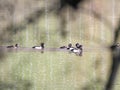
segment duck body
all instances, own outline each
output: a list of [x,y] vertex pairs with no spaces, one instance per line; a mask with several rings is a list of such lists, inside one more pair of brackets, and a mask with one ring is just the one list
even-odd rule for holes
[[82,50],[80,49],[75,48],[70,51],[74,53],[77,55],[82,56]]
[[43,47],[39,46],[34,46],[31,48],[38,49],[43,49]]
[[72,44],[70,42],[68,45],[67,51],[68,49],[69,53],[72,53],[72,50],[76,48],[72,47]]
[[82,50],[82,45],[81,45],[78,43],[77,42],[75,46],[77,47],[71,50],[71,51],[77,55],[82,56],[83,48]]
[[67,47],[65,46],[61,46],[60,49],[67,49]]
[[32,48],[36,49],[41,50],[41,53],[44,53],[44,43],[41,43],[40,46],[33,46]]
[[44,49],[44,43],[41,43],[40,46],[34,46],[31,48],[37,49],[41,49],[39,50]]
[[14,48],[14,45],[9,45],[11,46],[7,46],[7,48]]
[[66,48],[71,51],[72,50],[76,48],[73,47],[68,47],[70,48]]

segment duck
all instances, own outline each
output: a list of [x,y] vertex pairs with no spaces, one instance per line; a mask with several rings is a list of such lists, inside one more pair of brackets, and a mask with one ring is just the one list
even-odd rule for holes
[[63,49],[72,50],[73,48],[71,43],[69,43],[67,48],[67,46],[61,46],[60,49]]
[[7,46],[7,48],[18,48],[18,44],[13,45]]
[[73,48],[71,43],[69,43],[68,46],[67,50],[72,51],[70,50],[74,49],[74,46]]
[[72,49],[71,52],[75,53],[77,55],[82,56],[82,51],[80,49],[74,48],[76,49]]
[[41,43],[40,46],[34,46],[31,48],[43,50],[44,48],[44,43]]
[[77,55],[82,56],[83,48],[82,50],[82,45],[81,45],[78,43],[77,42],[75,46],[77,47],[73,49],[70,51],[74,53]]
[[67,47],[65,46],[61,46],[60,49],[67,49]]

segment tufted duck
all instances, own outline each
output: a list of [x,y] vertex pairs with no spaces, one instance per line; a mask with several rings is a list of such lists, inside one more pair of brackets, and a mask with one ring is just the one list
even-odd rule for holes
[[41,43],[40,46],[34,46],[31,48],[38,49],[42,49],[40,50],[44,49],[44,43]]
[[61,46],[60,49],[67,49],[67,47],[65,46]]
[[69,42],[68,47],[67,49],[71,51],[71,50],[75,48],[71,46],[73,45],[70,43]]
[[77,55],[82,56],[82,54],[83,48],[82,50],[82,45],[81,45],[78,43],[76,43],[76,48],[72,49],[71,51]]
[[18,48],[18,44],[13,45],[7,46],[7,48]]

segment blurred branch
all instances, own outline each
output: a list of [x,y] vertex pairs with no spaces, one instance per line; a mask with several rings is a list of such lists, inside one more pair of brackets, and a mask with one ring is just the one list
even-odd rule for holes
[[112,65],[110,71],[110,75],[107,83],[106,86],[105,90],[112,90],[113,88],[113,87],[115,80],[116,77],[118,72],[120,61],[120,48],[118,49],[117,49],[113,51],[112,52],[113,56],[112,54]]
[[[93,17],[99,20],[99,21],[105,24],[108,28],[112,29],[112,23],[104,17],[104,16],[97,12],[91,9],[86,8],[82,7],[80,7],[80,10],[81,12],[86,14],[89,15],[89,14],[95,16]],[[91,13],[92,14],[89,13],[90,11]],[[101,19],[102,19],[102,20],[101,21]]]
[[[35,22],[39,21],[39,18],[43,15],[45,14],[45,7],[41,8],[38,8],[32,12],[27,16],[24,18],[24,20],[19,23],[14,23],[12,22],[7,25],[3,30],[3,33],[0,33],[0,37],[1,41],[8,41],[6,42],[10,41],[9,38],[10,40],[9,36],[12,38],[11,36],[13,35],[11,34],[16,34],[17,32],[22,30],[26,28],[27,25],[37,23]],[[84,13],[89,14],[89,11],[91,11],[91,13],[95,16],[93,17],[97,18],[100,22],[102,18],[103,22],[104,23],[108,26],[110,27],[111,26],[112,26],[110,22],[99,13],[96,12],[92,10],[86,8],[80,7],[80,12]],[[66,23],[65,25],[66,22],[64,17],[62,15],[61,18],[61,36],[62,34],[65,38],[66,33],[65,28]],[[76,0],[76,4],[75,1],[73,5],[71,2],[71,0],[69,1],[70,0],[66,0],[65,5],[68,3],[70,6],[74,8],[75,7],[77,7],[78,3],[81,4],[85,1],[90,1],[88,0]],[[59,8],[57,9],[56,10],[57,6],[51,5],[47,8],[47,12],[50,13],[54,11],[59,12],[57,15],[61,15],[60,12],[61,14],[61,10]],[[65,7],[66,6],[61,6],[61,8]],[[62,4],[64,2],[61,0]],[[2,36],[4,35],[8,37],[6,37]],[[7,32],[7,36],[6,34]]]
[[71,7],[75,10],[76,10],[80,7],[77,6],[80,4],[84,4],[82,3],[87,2],[91,0],[60,0],[61,5],[60,6],[60,10],[67,6],[68,5]]
[[33,82],[32,81],[24,80],[18,80],[14,82],[4,82],[0,81],[0,90],[31,90],[32,86],[33,86]]
[[[105,90],[112,90],[113,89],[113,85],[118,72],[119,67],[120,63],[120,45],[119,47],[111,48],[112,56],[112,65],[110,71],[110,75],[108,81],[106,85]],[[114,38],[113,45],[111,47],[115,44],[117,43],[118,38],[120,34],[120,18],[119,21],[117,28],[115,30],[114,34]]]
[[114,33],[114,42],[112,43],[116,43],[119,37],[120,33],[120,18],[118,24],[118,25]]

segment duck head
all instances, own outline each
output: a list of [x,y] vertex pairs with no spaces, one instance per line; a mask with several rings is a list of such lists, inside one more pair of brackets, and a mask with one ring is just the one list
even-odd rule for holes
[[68,45],[68,48],[72,47],[72,44],[70,42]]
[[80,45],[81,44],[77,43],[74,45],[78,48]]
[[83,46],[78,43],[76,43],[76,47],[79,48],[83,48],[81,47]]
[[42,43],[40,44],[43,49],[44,47],[44,43]]
[[15,44],[15,47],[18,47],[18,44]]

